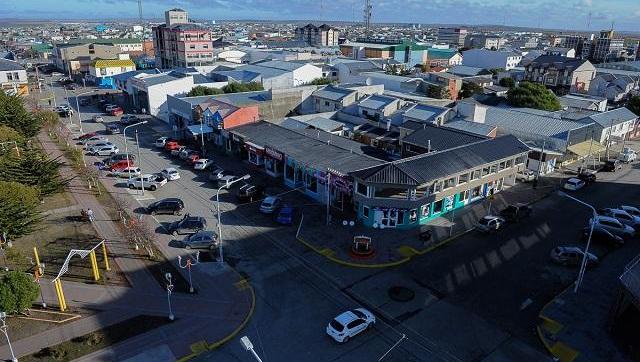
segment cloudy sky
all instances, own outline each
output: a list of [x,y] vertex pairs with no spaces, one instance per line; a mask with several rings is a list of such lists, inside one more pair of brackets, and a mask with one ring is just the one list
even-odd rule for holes
[[[640,31],[640,0],[373,0],[373,22],[443,23],[486,24],[503,24],[521,26],[541,26],[547,28],[586,29],[588,16],[591,12],[591,31],[610,27],[613,20],[617,30]],[[205,19],[318,20],[352,21],[361,19],[361,7],[365,0],[164,0],[143,0],[144,18],[160,18],[164,10],[170,7],[181,7],[187,10],[192,18]],[[0,0],[0,18],[65,19],[116,19],[137,17],[137,1],[133,0]]]

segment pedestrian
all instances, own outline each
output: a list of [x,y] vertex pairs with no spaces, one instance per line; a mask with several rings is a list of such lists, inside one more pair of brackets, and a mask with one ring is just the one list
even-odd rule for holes
[[94,220],[94,213],[92,209],[90,208],[88,208],[87,213],[88,218],[90,222],[93,222]]

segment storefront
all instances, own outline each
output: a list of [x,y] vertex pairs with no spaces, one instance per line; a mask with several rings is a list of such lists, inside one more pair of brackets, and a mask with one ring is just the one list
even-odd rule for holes
[[266,173],[272,176],[277,177],[283,174],[284,166],[284,154],[268,146],[264,146],[264,161],[265,169]]
[[254,143],[246,141],[244,145],[248,155],[248,159],[249,163],[259,166],[264,165],[265,160],[264,153],[264,147],[258,145]]

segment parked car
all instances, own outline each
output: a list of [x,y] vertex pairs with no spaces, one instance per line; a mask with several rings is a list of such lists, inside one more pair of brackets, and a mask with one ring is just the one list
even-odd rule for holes
[[91,149],[91,153],[95,156],[102,156],[113,155],[119,152],[119,149],[114,145],[107,145],[109,146],[95,147]]
[[587,185],[591,184],[595,182],[597,177],[596,172],[590,171],[583,171],[579,174],[578,174],[577,178],[581,180]]
[[618,160],[625,163],[630,163],[636,160],[637,159],[637,155],[635,151],[629,148],[624,147],[626,148],[622,151],[618,157]]
[[217,180],[217,187],[220,188],[227,188],[231,186],[231,184],[237,180],[238,176],[230,174],[227,174],[221,178]]
[[169,225],[167,229],[169,234],[177,235],[180,234],[192,234],[205,229],[207,225],[206,221],[204,217],[196,216],[191,216],[190,214],[186,214],[181,220],[176,221]]
[[280,206],[281,202],[282,201],[280,197],[274,196],[269,196],[264,199],[259,208],[260,212],[268,214],[271,214],[277,211]]
[[326,333],[337,342],[341,343],[345,343],[351,338],[375,325],[376,319],[374,315],[369,311],[363,308],[357,308],[343,313],[332,319],[326,328]]
[[104,136],[95,134],[94,136],[80,140],[80,144],[81,142],[84,146],[85,145],[89,143],[92,143],[104,141],[109,141],[107,140],[109,139]]
[[199,152],[185,147],[180,151],[179,155],[178,155],[181,160],[187,160],[191,154],[197,153]]
[[476,230],[487,233],[497,231],[502,228],[506,221],[505,219],[499,216],[491,215],[487,215],[479,220],[476,226],[475,225]]
[[151,215],[162,214],[166,214],[181,215],[182,211],[184,208],[184,203],[181,199],[177,198],[168,198],[156,201],[150,204],[146,208],[146,212]]
[[516,179],[521,181],[524,182],[529,182],[534,180],[535,178],[535,173],[532,171],[528,169],[523,169],[525,170],[518,171],[516,174]]
[[567,190],[574,191],[578,190],[584,187],[585,186],[585,182],[578,178],[570,178],[563,183],[563,188]]
[[531,207],[525,204],[519,203],[509,205],[504,209],[500,211],[500,216],[504,218],[507,222],[518,222],[520,219],[531,215],[532,211]]
[[276,218],[276,222],[280,224],[286,225],[290,225],[293,223],[294,209],[292,206],[286,205],[280,209]]
[[200,155],[199,152],[195,151],[188,156],[186,160],[185,160],[187,164],[192,165],[193,165],[200,159]]
[[175,149],[171,150],[170,155],[173,157],[177,157],[180,153],[182,150],[186,148],[186,146],[181,146]]
[[113,110],[119,108],[120,108],[120,106],[115,104],[105,104],[104,107],[105,113],[109,113]]
[[111,176],[120,177],[137,177],[141,175],[141,170],[139,167],[133,166],[123,168],[115,169],[109,173]]
[[97,142],[88,144],[83,147],[86,150],[90,153],[92,153],[94,150],[95,149],[107,146],[114,146],[113,143],[112,143],[108,141],[105,141],[101,142]]
[[88,106],[90,103],[90,99],[88,98],[83,98],[79,100],[79,105],[82,106]]
[[619,160],[615,159],[611,159],[606,161],[602,169],[604,171],[615,172],[620,169],[622,168],[622,164]]
[[113,123],[106,125],[106,130],[108,134],[119,134],[120,132],[120,128],[118,124]]
[[264,188],[258,185],[254,185],[246,183],[246,184],[240,186],[236,193],[236,196],[239,202],[252,202],[257,199],[261,198],[264,192]]
[[147,174],[128,180],[127,186],[131,189],[141,189],[144,185],[144,188],[149,190],[154,191],[163,186],[167,183],[167,179],[159,175]]
[[[550,255],[553,262],[558,264],[576,266],[581,265],[583,259],[585,255],[584,251],[577,247],[563,246],[559,246],[552,249]],[[586,253],[587,257],[587,266],[590,267],[594,266],[598,264],[598,258],[594,254],[590,253]]]
[[201,230],[194,233],[185,237],[181,242],[182,246],[186,249],[213,249],[217,246],[218,242],[218,238],[216,233],[212,231],[205,230]]
[[76,86],[74,84],[70,83],[67,84],[63,87],[68,90],[74,91],[76,90]]
[[128,160],[124,159],[121,159],[117,160],[113,160],[113,161],[109,163],[109,171],[112,172],[116,170],[134,166],[134,161],[131,159]]
[[94,137],[99,135],[95,132],[89,132],[91,133],[86,133],[78,137],[77,140],[81,141]]
[[[592,241],[595,242],[617,247],[624,245],[624,241],[622,237],[613,234],[606,229],[594,226],[592,236]],[[589,234],[591,231],[591,227],[585,227],[582,232],[583,240],[588,240]]]
[[589,221],[589,226],[594,222],[594,228],[597,227],[605,229],[611,233],[618,236],[622,237],[624,239],[628,239],[634,236],[635,230],[631,227],[623,224],[615,218],[600,215],[595,217],[595,221],[593,217]]
[[127,114],[122,116],[121,117],[119,121],[121,124],[126,125],[134,123],[138,121],[138,117],[134,115]]
[[204,170],[216,164],[214,162],[212,159],[201,158],[199,159],[193,163],[195,171],[196,170]]
[[224,176],[225,176],[225,171],[221,168],[218,166],[213,166],[210,173],[209,174],[209,180],[217,183],[218,180]]
[[180,175],[178,170],[174,168],[165,168],[159,173],[161,173],[163,177],[167,178],[167,180],[172,181],[174,181],[180,179]]
[[164,149],[167,151],[172,151],[177,149],[182,146],[176,141],[167,141],[164,146]]
[[622,223],[622,224],[630,226],[636,230],[640,229],[640,217],[638,217],[631,215],[625,211],[620,209],[610,208],[605,208],[597,210],[598,214],[611,217],[616,219]]
[[167,142],[172,141],[169,137],[166,137],[162,136],[164,137],[160,137],[154,141],[154,146],[158,148],[163,148],[166,144]]
[[625,211],[631,215],[638,217],[640,217],[640,209],[636,207],[632,206],[624,205],[622,205],[618,208]]
[[124,167],[128,166],[132,166],[136,158],[135,155],[131,154],[123,153],[119,153],[117,154],[107,158],[103,159],[103,163],[107,166],[112,166],[117,163],[122,161],[125,164],[127,160],[131,163],[129,165],[125,165]]
[[113,109],[110,111],[110,115],[113,116],[119,116],[123,114],[124,112],[122,108],[118,107],[118,108]]

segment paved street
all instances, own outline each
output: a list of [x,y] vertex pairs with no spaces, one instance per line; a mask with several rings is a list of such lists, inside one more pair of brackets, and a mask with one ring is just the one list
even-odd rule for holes
[[[496,234],[487,236],[470,233],[431,253],[416,258],[401,267],[382,270],[352,269],[333,264],[295,241],[295,227],[277,226],[270,218],[258,213],[256,203],[238,206],[230,192],[222,191],[221,196],[225,260],[246,276],[255,288],[257,297],[256,311],[249,323],[239,335],[219,349],[200,356],[199,360],[249,361],[251,357],[240,346],[239,337],[248,334],[263,360],[364,361],[378,360],[404,333],[408,337],[385,358],[390,361],[455,360],[545,360],[547,356],[535,333],[535,323],[541,307],[575,280],[577,269],[550,264],[549,252],[555,245],[578,245],[579,234],[590,214],[588,209],[572,201],[553,195],[535,204],[533,216]],[[189,213],[206,217],[210,228],[217,226],[214,210],[215,190],[206,180],[206,172],[198,173],[153,147],[152,143],[157,136],[172,133],[154,119],[150,124],[138,127],[141,158],[137,164],[147,174],[172,165],[180,170],[181,178],[154,192],[131,191],[123,187],[123,180],[112,181],[119,193],[136,200],[141,206],[166,197],[179,197],[184,200]],[[638,200],[640,172],[633,164],[615,174],[599,173],[597,183],[575,193],[578,197],[599,207],[613,206]],[[380,321],[374,329],[342,345],[331,342],[323,330],[330,319],[345,309],[364,306],[375,311]],[[415,292],[415,299],[406,303],[392,301],[386,291],[393,286],[406,286]],[[251,173],[255,179],[261,176],[245,164],[226,157],[214,156],[216,162],[227,169]],[[163,226],[177,217],[157,216],[158,241],[169,244],[172,238],[163,233]],[[299,207],[312,202],[295,192],[288,192],[285,197]],[[84,131],[104,131],[104,125],[85,121]],[[127,132],[129,151],[136,153],[132,129]],[[109,139],[124,150],[123,135],[114,135]],[[89,118],[99,111],[83,107],[83,118]],[[610,251],[600,246],[594,246],[595,253],[602,257]],[[600,268],[621,268],[621,265],[608,265],[606,256]],[[284,191],[279,184],[268,184],[271,189]],[[116,121],[113,117],[104,116],[106,122]],[[628,253],[625,247],[612,252]]]

